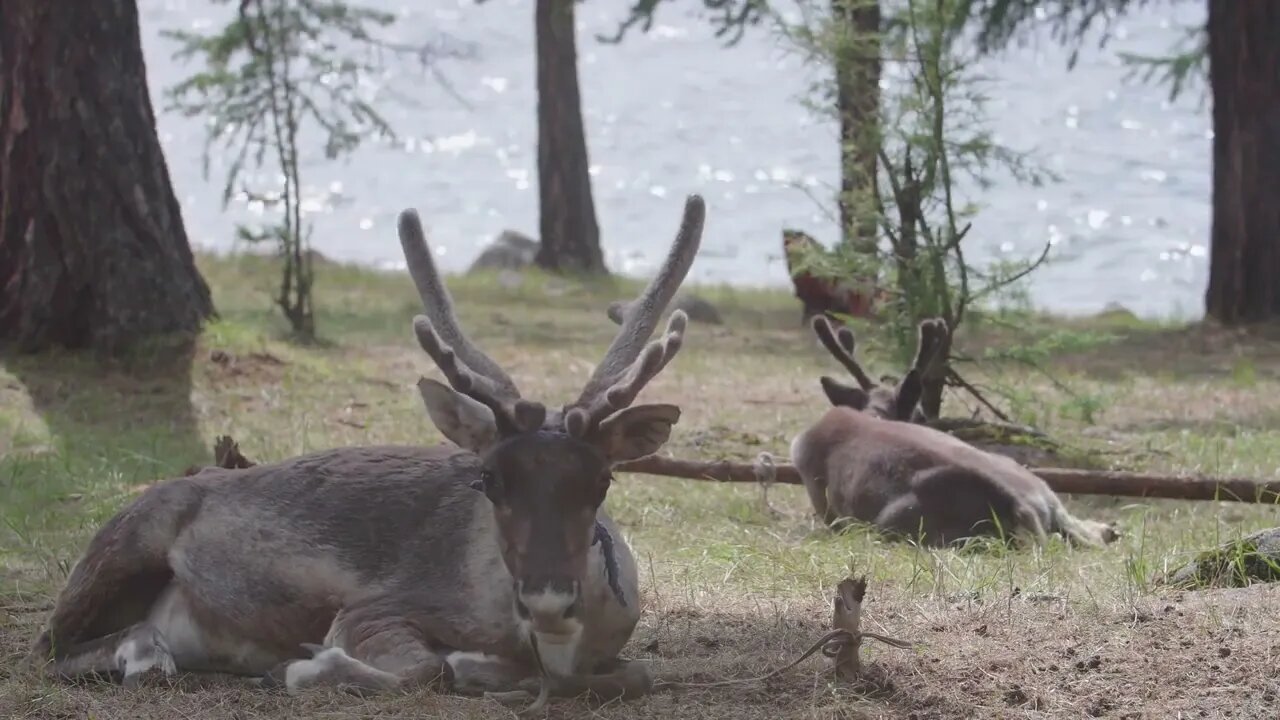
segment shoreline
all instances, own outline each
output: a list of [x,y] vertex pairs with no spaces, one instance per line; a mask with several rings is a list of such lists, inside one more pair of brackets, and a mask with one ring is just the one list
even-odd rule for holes
[[[1205,319],[1201,308],[1193,315],[1175,308],[1164,314],[1141,313],[1113,301],[1093,311],[1078,311],[1028,304],[1018,307],[984,309],[989,314],[1013,313],[1041,318],[1068,321],[1086,321],[1090,319],[1127,315],[1136,323],[1160,326],[1197,324]],[[801,305],[794,295],[792,286],[784,282],[767,284],[751,283],[708,282],[690,278],[681,286],[684,293],[722,295],[744,294],[785,298],[793,302],[798,314]],[[313,248],[309,251],[318,265],[317,286],[323,288],[324,284],[322,267],[339,268],[351,272],[380,276],[409,278],[403,262],[378,264],[332,258]],[[243,260],[270,260],[272,252],[247,248],[219,249],[193,245],[192,250],[198,266],[207,261],[233,263]],[[543,281],[557,281],[567,284],[584,284],[582,279],[555,276],[533,268],[515,271],[482,270],[478,271],[451,271],[441,268],[441,274],[456,283],[461,278],[482,278],[494,282],[502,272],[514,272],[524,277],[531,271]],[[585,284],[618,283],[624,287],[633,284],[637,286],[648,278],[647,274],[626,274],[611,270],[607,278],[587,279]]]

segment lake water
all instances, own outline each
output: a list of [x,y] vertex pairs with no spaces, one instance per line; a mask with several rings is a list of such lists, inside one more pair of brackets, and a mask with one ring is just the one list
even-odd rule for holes
[[[829,245],[837,237],[834,220],[798,184],[825,200],[838,182],[836,126],[801,106],[814,75],[762,28],[726,50],[690,3],[670,3],[648,35],[635,33],[621,45],[600,45],[594,35],[614,30],[630,0],[598,0],[578,6],[580,71],[598,218],[609,267],[624,274],[647,275],[661,259],[676,228],[684,195],[698,191],[708,200],[708,222],[693,279],[747,285],[787,285],[780,253],[780,228],[801,227]],[[1047,38],[986,61],[992,127],[1002,144],[1029,152],[1062,178],[1055,184],[1029,188],[997,175],[995,185],[976,197],[984,205],[966,242],[974,262],[1033,256],[1052,241],[1052,264],[1037,271],[1027,288],[1035,305],[1060,312],[1087,314],[1116,302],[1144,316],[1197,316],[1206,282],[1211,186],[1211,121],[1201,85],[1171,104],[1164,88],[1128,79],[1116,51],[1160,54],[1178,41],[1185,26],[1204,22],[1202,2],[1146,9],[1118,23],[1116,37],[1103,51],[1087,43],[1074,70],[1066,70],[1067,53]],[[334,259],[402,267],[394,217],[405,207],[419,208],[445,271],[460,271],[504,228],[537,233],[536,102],[533,51],[533,3],[529,0],[439,0],[414,3],[366,0],[366,4],[399,14],[393,36],[411,43],[444,33],[475,48],[475,58],[440,64],[461,101],[412,61],[397,61],[369,83],[379,108],[401,136],[395,147],[367,145],[346,161],[324,162],[316,142],[309,146],[304,180],[315,248]],[[164,111],[163,90],[196,69],[170,60],[175,44],[159,35],[165,29],[206,29],[226,17],[227,7],[202,0],[139,0],[144,48],[162,142],[192,242],[203,249],[231,249],[235,223],[255,219],[257,208],[241,203],[221,207],[222,161],[214,157],[208,181],[202,175],[203,122]]]

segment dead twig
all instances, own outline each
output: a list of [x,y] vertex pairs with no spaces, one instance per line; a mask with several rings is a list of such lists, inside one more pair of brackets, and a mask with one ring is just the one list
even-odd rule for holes
[[875,633],[862,632],[860,626],[861,608],[865,595],[867,582],[864,575],[856,578],[848,577],[839,583],[833,602],[834,608],[831,630],[818,639],[796,658],[788,663],[760,676],[711,682],[691,682],[676,680],[659,680],[654,683],[654,689],[710,688],[763,682],[778,676],[792,669],[820,650],[825,657],[833,659],[836,677],[841,680],[854,680],[861,675],[860,647],[864,639],[873,639],[897,648],[908,649],[912,647],[911,643]]
[[949,369],[947,379],[950,384],[964,390],[981,404],[987,408],[997,417],[1002,421],[1006,423],[1011,423],[1012,419],[992,403],[974,386],[966,380],[954,369]]
[[766,515],[776,519],[782,517],[783,513],[772,506],[768,496],[769,489],[776,477],[776,468],[773,456],[767,452],[760,452],[753,466],[757,481],[761,489],[761,497],[763,509]]

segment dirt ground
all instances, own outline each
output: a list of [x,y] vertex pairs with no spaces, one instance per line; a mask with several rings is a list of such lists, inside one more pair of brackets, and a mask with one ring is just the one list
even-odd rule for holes
[[[873,594],[866,610],[866,627],[914,642],[912,651],[868,643],[866,680],[853,686],[836,685],[818,657],[774,680],[726,688],[666,690],[639,701],[598,706],[576,701],[556,701],[547,717],[656,718],[900,718],[906,720],[950,720],[954,718],[1116,718],[1128,720],[1178,718],[1270,718],[1280,716],[1280,622],[1274,609],[1280,604],[1280,590],[1272,585],[1141,598],[1126,606],[1077,611],[1063,598],[1019,594],[1003,598],[923,600],[906,595]],[[331,692],[293,698],[253,688],[234,678],[188,677],[170,685],[131,692],[111,686],[65,687],[22,677],[14,666],[43,613],[38,607],[8,606],[1,640],[6,653],[0,716],[16,718],[230,718],[511,718],[511,709],[482,699],[444,697],[423,692],[396,698],[363,699]],[[658,675],[695,683],[761,675],[798,654],[824,632],[828,608],[821,604],[725,603],[722,597],[675,603],[650,597],[645,620],[629,648],[631,657],[650,661]]]

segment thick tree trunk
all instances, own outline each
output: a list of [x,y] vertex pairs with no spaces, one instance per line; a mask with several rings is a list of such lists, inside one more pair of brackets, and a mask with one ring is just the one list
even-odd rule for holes
[[588,158],[577,73],[574,19],[574,0],[536,0],[535,19],[536,35],[538,107],[538,153],[541,245],[536,258],[537,264],[548,269],[593,273],[605,273],[590,182]]
[[0,344],[30,351],[57,345],[114,352],[130,348],[142,339],[192,333],[214,312],[208,288],[195,266],[155,129],[155,119],[146,84],[135,0],[97,0],[81,3],[40,0],[2,0],[0,12]]
[[874,216],[874,202],[876,186],[881,63],[879,36],[881,19],[879,0],[832,0],[833,17],[839,24],[840,37],[835,58],[835,71],[841,143],[841,191],[839,205],[842,241],[868,252],[874,252],[877,227]]
[[1208,30],[1211,85],[1214,105],[1212,248],[1206,306],[1207,315],[1229,326],[1280,318],[1280,101],[1280,3],[1273,0],[1208,0]]

